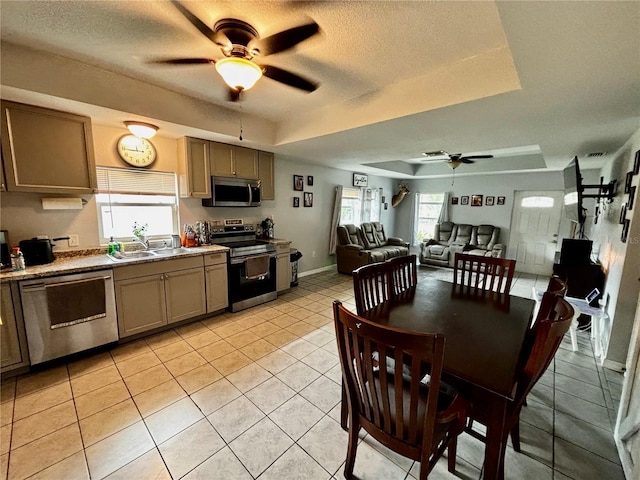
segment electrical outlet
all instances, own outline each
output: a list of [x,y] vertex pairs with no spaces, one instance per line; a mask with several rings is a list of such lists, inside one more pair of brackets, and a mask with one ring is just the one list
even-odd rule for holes
[[67,235],[69,236],[68,245],[70,247],[75,247],[79,246],[79,236],[77,235]]
[[312,251],[312,258],[315,258],[316,256],[316,251]]

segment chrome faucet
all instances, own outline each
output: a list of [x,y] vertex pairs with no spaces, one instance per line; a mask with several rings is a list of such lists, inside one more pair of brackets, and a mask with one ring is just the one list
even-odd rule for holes
[[148,250],[150,246],[149,244],[149,240],[147,239],[141,239],[140,237],[136,237],[135,239],[134,237],[134,242],[139,244],[143,246],[145,250]]

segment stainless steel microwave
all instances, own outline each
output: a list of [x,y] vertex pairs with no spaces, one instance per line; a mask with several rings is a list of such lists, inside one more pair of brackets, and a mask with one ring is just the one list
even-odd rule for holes
[[233,177],[225,177],[211,176],[211,198],[202,199],[202,205],[209,207],[256,207],[261,205],[261,181],[254,179],[244,179]]

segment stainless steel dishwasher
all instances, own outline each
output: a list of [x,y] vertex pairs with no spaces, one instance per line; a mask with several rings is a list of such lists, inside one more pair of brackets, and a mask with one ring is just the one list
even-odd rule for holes
[[118,341],[118,331],[112,270],[99,271],[42,278],[19,282],[30,360],[32,365],[113,342]]

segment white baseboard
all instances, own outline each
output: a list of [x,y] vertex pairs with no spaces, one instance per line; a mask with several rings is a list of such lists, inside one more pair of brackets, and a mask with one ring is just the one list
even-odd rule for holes
[[624,372],[626,369],[626,365],[622,363],[610,360],[604,359],[601,364],[603,367],[619,372]]
[[300,278],[319,273],[326,271],[332,271],[336,270],[337,266],[337,264],[332,264],[327,266],[312,270],[307,271],[300,273],[299,273],[298,277]]

